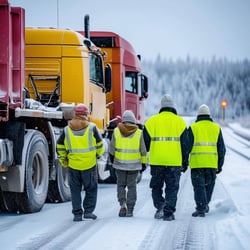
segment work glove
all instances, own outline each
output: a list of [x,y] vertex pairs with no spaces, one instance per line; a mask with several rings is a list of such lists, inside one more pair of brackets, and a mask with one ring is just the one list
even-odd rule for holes
[[219,174],[222,170],[222,168],[218,168],[216,171],[216,174]]
[[188,166],[182,166],[181,168],[181,172],[185,173],[187,170]]
[[140,171],[142,174],[146,169],[146,164],[143,163],[142,165],[142,169]]
[[67,168],[68,166],[68,160],[64,158],[65,159],[59,158],[59,161],[61,165],[63,168]]

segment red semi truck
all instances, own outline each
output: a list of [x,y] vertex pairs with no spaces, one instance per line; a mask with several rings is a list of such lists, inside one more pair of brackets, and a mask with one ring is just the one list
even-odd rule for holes
[[[106,57],[105,63],[110,64],[112,68],[112,90],[106,94],[106,104],[110,112],[110,123],[108,129],[108,138],[110,139],[114,129],[121,120],[121,117],[124,111],[128,109],[133,111],[138,122],[138,126],[143,126],[144,120],[144,102],[148,95],[148,79],[146,75],[142,73],[141,56],[137,55],[132,45],[125,39],[119,35],[113,32],[101,31],[90,31],[90,33],[78,31],[87,37],[89,36],[91,41],[98,47],[99,47],[107,54]],[[110,174],[110,178],[103,180],[107,182],[115,182],[116,177],[113,169],[110,163],[107,164]],[[140,180],[141,176],[139,176],[138,181]]]
[[98,47],[102,49],[107,54],[106,57],[105,63],[110,64],[112,68],[112,90],[106,94],[107,107],[110,109],[110,118],[111,122],[110,127],[115,126],[120,120],[119,118],[126,109],[132,110],[139,124],[143,124],[144,120],[144,102],[148,95],[148,79],[146,75],[142,73],[141,56],[137,55],[132,45],[125,39],[119,35],[113,32],[101,31],[90,31],[90,34],[80,31],[86,37],[90,36],[90,40]]

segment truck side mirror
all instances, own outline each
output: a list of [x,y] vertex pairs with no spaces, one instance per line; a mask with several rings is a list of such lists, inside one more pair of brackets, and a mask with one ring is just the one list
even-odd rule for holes
[[105,68],[105,91],[106,93],[111,91],[112,87],[112,69],[110,64],[107,64]]
[[141,92],[141,98],[139,99],[144,99],[142,98],[146,99],[148,96],[148,80],[147,76],[146,76],[142,74],[141,77],[141,90],[142,94]]

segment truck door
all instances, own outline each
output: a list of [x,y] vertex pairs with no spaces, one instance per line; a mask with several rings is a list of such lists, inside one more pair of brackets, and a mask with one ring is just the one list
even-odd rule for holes
[[137,119],[140,120],[140,116],[138,112],[139,105],[138,86],[138,73],[136,72],[128,72],[128,70],[125,74],[125,109],[128,109],[133,111]]

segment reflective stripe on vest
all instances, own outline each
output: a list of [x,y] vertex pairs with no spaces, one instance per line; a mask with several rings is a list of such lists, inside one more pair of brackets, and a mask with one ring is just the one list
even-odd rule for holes
[[[74,148],[73,149],[71,140],[72,141],[74,136],[75,136],[71,129],[68,127],[67,127],[64,129],[65,133],[65,139],[67,140],[68,146],[68,152],[71,153],[83,153],[92,151],[96,150],[96,146],[93,146],[93,142],[92,137],[94,125],[90,123],[88,127],[87,127],[85,132],[88,136],[88,143],[87,148]],[[82,135],[83,137],[83,130],[79,131],[76,131],[82,133],[81,137]],[[79,136],[78,134],[77,136]]]
[[149,159],[149,165],[176,166],[182,166],[182,158],[181,145],[180,138],[183,132],[186,128],[186,124],[184,120],[180,117],[171,112],[165,112],[165,111],[153,116],[146,121],[145,126],[149,135],[151,140],[150,144]]
[[216,124],[211,121],[203,120],[205,121],[200,121],[195,123],[191,125],[191,127],[194,137],[194,142],[190,156],[190,168],[217,168],[218,163],[217,142],[220,130],[220,127]]
[[135,133],[134,132],[131,136],[125,137],[123,136],[118,128],[117,127],[114,131],[115,139],[115,159],[121,163],[140,163],[142,158],[140,152],[140,140],[142,131],[138,128]]
[[154,141],[180,141],[180,138],[176,137],[152,137],[151,140]]

